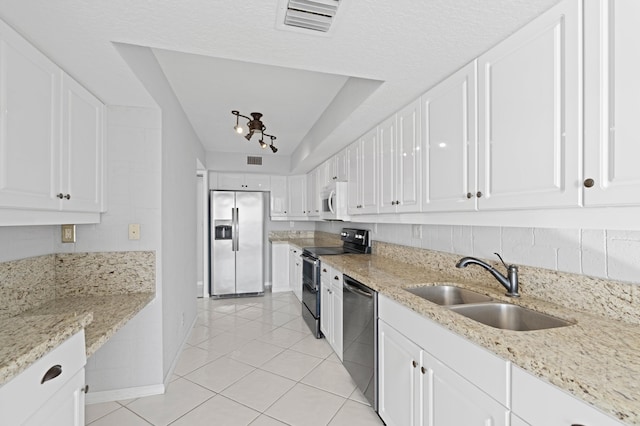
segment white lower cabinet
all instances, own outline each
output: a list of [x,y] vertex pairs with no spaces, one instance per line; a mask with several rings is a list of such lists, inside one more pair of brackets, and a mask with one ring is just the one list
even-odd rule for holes
[[327,340],[340,360],[343,360],[343,302],[342,285],[343,281],[342,272],[334,268],[324,265],[321,274],[321,330]]
[[526,425],[565,426],[577,425],[584,426],[618,426],[624,424],[603,413],[551,384],[544,381],[515,366],[512,369],[512,411],[519,419],[512,426]]
[[291,289],[294,293],[298,300],[302,302],[302,269],[301,250],[294,246],[290,246],[289,251],[289,284]]
[[86,363],[84,331],[81,331],[64,342],[0,388],[0,424],[6,425],[59,426],[84,426],[85,384],[85,378],[84,367]]
[[289,280],[289,244],[284,244],[272,243],[271,258],[272,289],[274,293],[278,292],[291,291]]
[[379,414],[386,424],[402,426],[409,425],[437,426],[446,425],[469,425],[488,426],[507,425],[508,409],[434,357],[409,339],[383,321],[379,321]]

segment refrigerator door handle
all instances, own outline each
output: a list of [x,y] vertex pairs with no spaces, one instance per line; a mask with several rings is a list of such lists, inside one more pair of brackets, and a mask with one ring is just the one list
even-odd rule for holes
[[234,234],[235,240],[235,251],[239,251],[239,209],[237,206],[235,209],[235,222],[234,220],[235,228]]
[[236,212],[236,208],[232,207],[231,209],[231,213],[232,219],[231,218],[232,226],[232,231],[231,229],[232,237],[232,251],[236,251],[236,235],[237,225]]

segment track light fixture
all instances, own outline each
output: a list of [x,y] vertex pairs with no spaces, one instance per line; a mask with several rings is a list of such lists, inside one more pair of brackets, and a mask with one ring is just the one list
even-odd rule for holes
[[[260,133],[260,137],[259,144],[264,150],[268,145],[274,154],[279,150],[273,145],[275,138],[277,137],[265,133],[266,127],[261,120],[262,114],[257,112],[253,112],[250,114],[252,118],[246,116],[241,114],[236,110],[232,110],[231,113],[236,116],[236,124],[233,129],[238,133],[243,134],[244,130],[239,123],[239,118],[242,117],[248,120],[247,124],[248,132],[244,137],[249,142],[255,133]],[[264,137],[270,138],[270,145],[263,141]]]

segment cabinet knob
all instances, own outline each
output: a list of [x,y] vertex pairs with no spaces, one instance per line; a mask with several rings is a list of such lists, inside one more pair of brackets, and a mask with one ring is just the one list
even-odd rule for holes
[[62,199],[64,198],[64,195],[61,193],[60,193],[56,195],[57,198]]
[[288,211],[284,211],[285,215],[287,212]]
[[473,194],[470,192],[469,191],[466,195],[466,198],[469,199],[473,197]]
[[590,188],[594,186],[595,182],[594,179],[590,178],[584,180],[584,185],[586,188]]
[[400,201],[398,200],[396,200],[396,205],[399,205],[400,203]]
[[323,267],[322,272],[327,272],[327,270],[328,269],[324,268]]
[[414,359],[412,362],[412,366],[415,368],[416,368],[418,364],[417,363]]
[[421,367],[421,372],[422,374],[426,374],[426,370],[425,367]]
[[335,275],[337,276],[334,276],[334,280],[339,280],[339,276]]
[[71,197],[70,194],[66,194],[64,197],[65,199],[70,200]]
[[89,389],[89,385],[85,385],[81,390],[82,392],[86,394],[87,392],[88,394]]
[[482,192],[478,191],[476,194],[477,197],[480,198],[482,197]]
[[62,369],[61,365],[54,365],[48,369],[41,380],[41,384],[42,384],[55,378],[62,374]]

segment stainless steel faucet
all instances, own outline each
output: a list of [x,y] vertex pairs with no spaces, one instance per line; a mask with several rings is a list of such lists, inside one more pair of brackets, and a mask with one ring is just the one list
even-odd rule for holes
[[518,272],[517,266],[513,265],[507,265],[498,253],[494,253],[499,257],[503,264],[507,269],[507,276],[502,275],[502,274],[490,265],[474,257],[464,257],[457,262],[456,267],[459,268],[463,268],[470,264],[476,264],[484,268],[495,277],[497,281],[507,289],[506,295],[510,297],[520,297],[519,291]]

